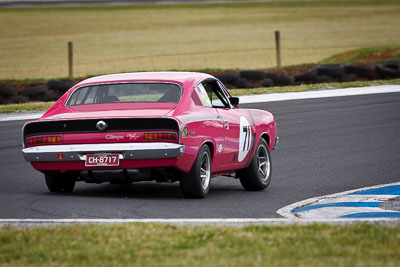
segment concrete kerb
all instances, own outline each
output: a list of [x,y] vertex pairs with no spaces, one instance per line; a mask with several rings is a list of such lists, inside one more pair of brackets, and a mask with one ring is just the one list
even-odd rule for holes
[[240,103],[243,104],[270,102],[280,101],[295,100],[309,99],[322,98],[339,97],[350,96],[365,95],[387,93],[395,93],[400,92],[400,85],[381,85],[379,86],[358,87],[350,88],[340,89],[318,90],[314,91],[294,92],[274,93],[258,95],[249,95],[240,97]]
[[[378,185],[367,187],[359,188],[347,191],[311,198],[300,201],[281,208],[276,212],[280,215],[289,219],[301,220],[325,218],[340,219],[349,219],[348,216],[354,214],[365,212],[383,212],[391,214],[399,214],[394,210],[385,210],[379,207],[371,207],[367,205],[355,205],[358,204],[367,204],[374,200],[377,203],[384,203],[393,199],[397,199],[399,194],[398,189],[400,185],[400,182],[391,183]],[[381,190],[385,189],[388,193],[368,193],[372,190]],[[383,216],[377,217],[371,216],[367,219],[383,219]],[[310,209],[310,211],[300,211],[301,209],[306,210],[311,207],[316,207],[316,209]],[[391,219],[395,220],[400,219],[399,216],[393,216]],[[398,203],[397,200],[394,204],[397,208]],[[349,204],[347,205],[335,205],[336,203],[341,204]],[[392,191],[388,190],[392,187]]]
[[40,118],[44,113],[43,111],[39,112],[30,112],[16,113],[6,114],[0,115],[0,122],[3,121],[10,121],[27,120],[31,120]]
[[38,227],[79,225],[102,224],[114,224],[137,223],[169,224],[179,226],[216,226],[220,227],[225,226],[240,227],[256,225],[276,226],[293,225],[307,225],[318,224],[341,225],[349,225],[362,223],[392,226],[396,226],[400,224],[400,219],[390,219],[386,218],[382,219],[320,219],[315,220],[311,219],[261,218],[246,218],[242,219],[238,218],[231,218],[227,219],[0,219],[0,227]]

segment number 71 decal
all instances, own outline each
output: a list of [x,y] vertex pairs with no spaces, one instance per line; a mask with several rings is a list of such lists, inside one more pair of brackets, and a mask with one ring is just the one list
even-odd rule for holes
[[238,152],[239,150],[238,157],[238,161],[240,162],[244,160],[244,159],[247,155],[249,151],[251,146],[252,138],[251,128],[249,123],[247,119],[243,116],[241,116],[240,119],[240,126],[239,143]]
[[242,151],[248,151],[250,148],[250,137],[251,131],[250,126],[243,126],[243,128],[242,129],[245,134],[244,142]]

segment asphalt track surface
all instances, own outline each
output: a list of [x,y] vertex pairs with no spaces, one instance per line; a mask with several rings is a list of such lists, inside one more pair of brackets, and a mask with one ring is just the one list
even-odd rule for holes
[[56,194],[48,192],[42,174],[32,169],[28,163],[24,161],[21,151],[21,127],[25,121],[9,121],[0,123],[0,177],[0,218],[39,218],[43,219],[76,218],[273,218],[281,217],[275,212],[282,207],[309,198],[374,185],[400,181],[400,93],[285,101],[244,105],[242,106],[269,110],[274,113],[278,123],[278,133],[281,139],[278,150],[272,152],[273,166],[273,175],[271,184],[266,190],[258,192],[248,192],[243,190],[238,180],[226,177],[218,177],[212,180],[210,192],[204,200],[183,199],[178,183],[168,184],[159,184],[154,182],[138,183],[130,185],[90,184],[78,183],[73,194]]

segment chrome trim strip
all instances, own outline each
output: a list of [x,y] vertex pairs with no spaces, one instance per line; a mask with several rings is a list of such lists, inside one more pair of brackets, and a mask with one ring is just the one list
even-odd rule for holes
[[[145,159],[153,159],[174,158],[181,157],[184,152],[184,145],[172,143],[155,142],[153,143],[119,143],[97,144],[85,144],[63,145],[46,145],[26,148],[22,149],[23,155],[26,161],[48,161],[53,162],[76,161],[85,160],[87,157],[83,154],[92,153],[120,153],[120,159],[130,160]],[[63,154],[62,159],[59,159],[58,154]]]
[[197,115],[199,114],[195,114],[193,115],[186,115],[178,116],[176,117],[184,123],[194,122],[198,121],[209,120],[216,120],[220,119],[221,121],[221,117],[216,115],[203,114]]
[[229,100],[229,97],[233,97],[232,96],[229,92],[225,85],[218,79],[216,79],[218,84],[219,84],[220,87],[228,101],[228,103],[231,109],[232,109],[236,108],[232,105],[231,104]]
[[21,138],[22,140],[22,148],[25,148],[25,145],[26,139],[24,135],[24,131],[25,127],[29,122],[30,121],[26,122],[25,122],[21,130],[22,130]]
[[151,150],[155,150],[167,148],[175,148],[180,146],[179,144],[162,142],[150,142],[148,143],[107,143],[85,144],[80,144],[58,145],[46,145],[30,147],[23,149],[24,153],[38,153],[55,152],[59,153],[66,152],[90,152],[94,151],[99,152],[105,152],[112,151],[114,152],[139,149],[140,150],[144,149]]

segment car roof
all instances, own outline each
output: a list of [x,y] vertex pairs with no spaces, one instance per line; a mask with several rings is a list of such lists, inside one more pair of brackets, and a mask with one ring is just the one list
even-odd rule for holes
[[78,85],[96,83],[118,82],[127,81],[160,81],[177,82],[183,84],[190,81],[200,81],[207,78],[213,78],[213,76],[204,73],[192,72],[137,72],[135,73],[127,73],[113,74],[93,77],[80,82]]

